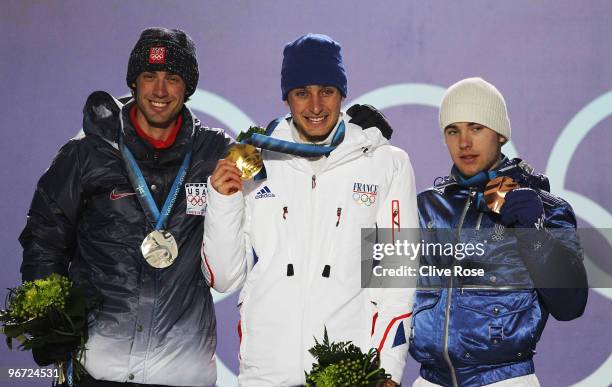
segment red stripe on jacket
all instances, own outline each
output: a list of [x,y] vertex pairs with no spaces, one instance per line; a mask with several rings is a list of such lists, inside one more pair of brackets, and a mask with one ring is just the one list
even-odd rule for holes
[[204,251],[202,246],[201,252],[203,259],[204,257],[204,262],[208,271],[210,274],[210,286],[211,288],[214,287],[214,274],[207,260],[206,253],[205,255]]
[[410,313],[404,314],[396,317],[391,320],[386,329],[380,344],[378,347],[379,354],[380,353],[383,347],[389,332],[391,328],[395,323],[397,321],[406,318],[410,317],[412,314],[410,311]]

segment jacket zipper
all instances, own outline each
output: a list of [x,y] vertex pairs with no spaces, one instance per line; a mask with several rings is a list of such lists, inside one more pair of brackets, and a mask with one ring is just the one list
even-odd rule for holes
[[[453,276],[451,276],[447,296],[445,314],[444,341],[443,356],[448,366],[450,372],[452,385],[453,387],[457,387],[458,385],[457,379],[454,367],[451,361],[448,350],[450,314],[453,288]],[[459,238],[468,209],[476,192],[470,189],[469,195],[467,199],[460,218],[457,232]]]
[[[475,230],[480,230],[482,220],[484,213],[485,212],[479,212],[478,218],[477,218]],[[467,287],[463,287],[463,285],[460,289],[461,294],[465,293],[464,292],[464,289],[467,289]]]
[[[311,179],[310,205],[313,214],[316,214],[317,206],[317,197],[316,199],[317,192],[315,192],[317,184],[317,178],[316,174],[312,174]],[[306,267],[308,260],[304,260],[301,267],[302,273],[302,281],[307,281],[304,288],[308,287],[310,283],[309,273],[310,273],[309,267]],[[302,309],[301,323],[302,327],[301,331],[304,331],[303,327],[305,323],[307,311],[306,310],[306,301],[305,297],[301,297],[302,299]],[[317,245],[313,242],[314,234],[312,223],[309,232],[308,239],[311,241],[309,245],[311,247]],[[300,347],[304,347],[305,342],[303,333],[300,337]],[[300,368],[303,369],[304,365],[303,356],[299,357],[300,364]]]

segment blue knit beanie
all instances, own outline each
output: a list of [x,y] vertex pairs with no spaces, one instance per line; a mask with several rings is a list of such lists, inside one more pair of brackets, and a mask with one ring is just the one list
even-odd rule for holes
[[335,86],[345,98],[347,94],[347,79],[341,52],[341,46],[328,36],[320,34],[307,34],[287,44],[284,49],[281,76],[282,99],[287,101],[287,96],[290,90],[308,85],[324,85]]

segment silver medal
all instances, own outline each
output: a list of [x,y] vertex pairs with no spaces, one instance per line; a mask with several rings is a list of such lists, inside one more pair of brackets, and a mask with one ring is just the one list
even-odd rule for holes
[[175,238],[168,231],[162,230],[155,230],[146,236],[141,245],[141,252],[147,263],[154,268],[165,268],[173,264],[178,255],[178,247]]

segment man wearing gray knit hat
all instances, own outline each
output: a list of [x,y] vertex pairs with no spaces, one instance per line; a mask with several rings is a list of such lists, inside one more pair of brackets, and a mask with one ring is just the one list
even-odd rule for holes
[[[418,208],[421,228],[429,231],[423,235],[440,243],[468,242],[482,247],[473,254],[422,254],[420,266],[451,268],[451,276],[421,277],[416,295],[410,340],[410,353],[421,365],[420,376],[412,387],[452,386],[483,386],[528,387],[539,386],[532,361],[536,346],[549,314],[560,320],[571,320],[582,315],[587,299],[587,284],[573,210],[567,202],[550,194],[547,176],[537,174],[521,159],[509,159],[501,153],[502,146],[510,140],[511,130],[505,100],[496,87],[480,78],[467,78],[449,87],[442,100],[439,113],[440,129],[453,163],[451,175],[436,180],[435,186],[418,195]],[[467,268],[475,275],[465,275]]]

